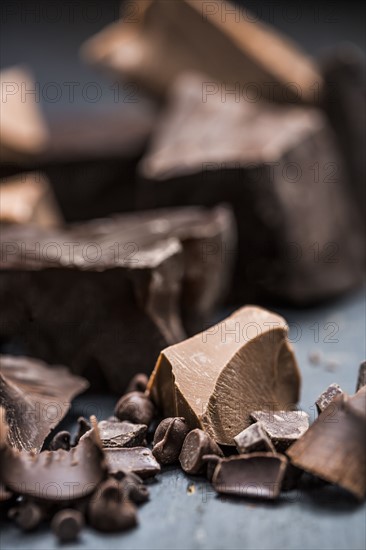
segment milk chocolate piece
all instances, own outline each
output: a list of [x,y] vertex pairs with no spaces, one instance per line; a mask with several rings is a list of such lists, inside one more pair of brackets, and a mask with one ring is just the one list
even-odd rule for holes
[[366,361],[362,363],[361,364],[359,368],[356,390],[357,393],[362,387],[364,387],[366,384]]
[[319,396],[315,403],[319,414],[325,410],[328,406],[338,395],[343,394],[343,391],[337,383],[333,383]]
[[177,2],[168,2],[161,0],[139,2],[132,18],[115,22],[87,41],[82,50],[83,57],[88,61],[140,84],[150,92],[164,97],[167,90],[181,72],[194,69],[207,72],[209,84],[220,82],[230,90],[235,86],[242,92],[249,86],[256,86],[260,95],[283,100],[294,100],[312,101],[315,82],[321,89],[322,79],[313,61],[298,49],[294,43],[269,26],[249,14],[243,17],[239,7],[220,0],[213,3],[202,0],[185,0]]
[[60,542],[72,542],[77,540],[82,529],[84,524],[84,519],[82,514],[79,510],[69,509],[65,509],[57,512],[53,518],[51,524],[51,528],[54,533],[57,537]]
[[182,76],[172,88],[169,105],[154,134],[148,152],[140,163],[141,185],[139,205],[143,208],[151,208],[197,204],[211,206],[224,201],[232,206],[238,226],[238,253],[231,299],[233,303],[263,300],[267,298],[285,299],[299,305],[313,302],[335,295],[360,283],[363,278],[366,246],[362,225],[349,191],[349,184],[335,137],[323,112],[316,109],[239,100],[230,93],[223,102],[220,92],[202,98],[201,78],[191,74]]
[[91,499],[88,509],[88,519],[91,526],[100,531],[105,532],[119,532],[133,527],[137,525],[137,511],[135,506],[129,501],[123,501],[123,494],[117,481],[109,479],[99,487],[95,498]]
[[139,425],[128,422],[116,422],[102,421],[98,423],[99,434],[104,448],[134,447],[142,445],[145,439],[147,429],[147,425]]
[[148,396],[139,392],[126,393],[126,394],[120,398],[115,407],[115,414],[118,419],[124,421],[128,421],[137,424],[145,424],[147,427],[151,422],[156,414],[155,408],[152,402]]
[[236,436],[235,435],[234,439],[237,449],[240,454],[244,454],[254,452],[275,452],[275,449],[264,428],[261,422],[256,422],[256,423],[246,428]]
[[309,427],[309,415],[303,411],[288,410],[282,411],[271,410],[265,411],[255,411],[250,414],[251,418],[255,421],[260,421],[262,426],[278,452],[283,452],[306,432]]
[[49,433],[62,419],[66,414],[74,397],[85,390],[88,386],[87,380],[73,375],[64,367],[55,367],[51,368],[43,362],[25,357],[5,356],[0,356],[0,406],[5,409],[6,421],[9,427],[8,436],[8,441],[10,445],[19,449],[40,451],[45,440]]
[[359,499],[364,499],[366,494],[366,464],[365,459],[366,437],[366,385],[352,397],[342,394],[336,397],[320,415],[305,434],[286,452],[294,465],[327,481],[336,484],[349,491]]
[[61,449],[68,451],[71,447],[71,434],[67,431],[59,431],[54,437],[50,443],[49,448],[49,450],[54,451]]
[[13,177],[0,180],[0,222],[4,223],[32,223],[44,227],[51,227],[61,225],[63,220],[51,188],[47,179],[42,174],[29,172]]
[[283,479],[285,474],[287,462],[286,458],[282,455],[270,453],[254,453],[246,455],[233,456],[220,461],[215,470],[212,482],[216,492],[244,497],[267,499],[277,499],[280,493]]
[[145,447],[135,447],[133,448],[107,448],[103,450],[105,454],[108,467],[109,473],[114,476],[120,477],[127,473],[135,473],[144,479],[146,478],[155,476],[161,470],[160,466],[149,449]]
[[195,429],[189,432],[184,441],[182,449],[179,456],[179,460],[182,468],[188,474],[201,474],[205,468],[207,461],[202,459],[205,455],[216,455],[220,457],[224,455],[221,450],[212,438],[206,433],[199,429]]
[[126,389],[126,393],[128,393],[138,391],[143,393],[146,390],[148,382],[148,377],[146,374],[142,373],[137,373],[131,380],[128,385]]
[[181,416],[185,418],[190,428],[201,427],[217,442],[226,445],[234,445],[234,437],[244,428],[251,424],[249,415],[253,410],[263,408],[266,403],[271,402],[278,409],[290,403],[296,403],[299,395],[300,375],[292,349],[287,340],[287,329],[285,320],[281,317],[261,308],[249,306],[238,310],[224,321],[191,338],[162,351],[150,379],[148,388],[153,399],[166,416]]
[[156,429],[153,442],[153,454],[160,464],[173,464],[178,460],[184,441],[189,431],[189,428],[183,417],[172,417],[163,420]]

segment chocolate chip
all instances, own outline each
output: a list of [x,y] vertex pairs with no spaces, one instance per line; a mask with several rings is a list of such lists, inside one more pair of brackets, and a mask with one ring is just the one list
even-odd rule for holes
[[163,420],[159,425],[156,430],[153,443],[153,454],[158,461],[162,464],[172,464],[178,460],[185,438],[189,432],[189,428],[184,418],[182,417],[171,417]]
[[265,431],[263,425],[259,422],[258,422],[250,426],[245,429],[236,436],[234,438],[235,443],[239,453],[243,454],[253,452],[275,452],[275,449]]
[[54,516],[51,523],[51,528],[54,533],[58,538],[60,542],[71,542],[77,540],[78,537],[83,527],[84,523],[84,519],[82,514],[79,510],[71,509],[65,509],[57,512]]
[[149,425],[156,413],[155,408],[148,396],[136,391],[123,395],[115,407],[115,414],[119,420],[126,420],[136,424],[142,424]]
[[319,414],[326,409],[329,404],[339,395],[343,393],[343,391],[337,383],[333,383],[319,396],[315,403]]
[[109,479],[100,485],[94,498],[91,499],[88,510],[88,518],[91,526],[100,531],[105,532],[116,532],[125,530],[133,527],[137,525],[137,510],[135,506],[131,501],[123,499],[123,494],[119,482],[115,480]]
[[182,469],[187,473],[192,474],[197,474],[202,473],[205,467],[205,463],[203,460],[203,455],[212,455],[223,456],[222,451],[211,437],[203,431],[199,429],[194,429],[186,435],[179,458]]
[[8,516],[15,521],[20,528],[24,531],[31,531],[37,528],[43,519],[44,517],[44,513],[41,507],[37,504],[31,501],[24,501],[19,506],[9,509]]
[[126,475],[121,482],[121,488],[126,499],[130,500],[135,503],[138,504],[145,502],[149,499],[149,491],[147,487],[143,483],[142,479],[138,476],[132,473]]
[[69,432],[67,431],[59,431],[54,437],[51,441],[49,447],[50,450],[55,451],[59,449],[63,449],[64,450],[69,451],[71,447],[71,436]]
[[145,392],[149,380],[147,375],[143,373],[139,373],[134,376],[133,377],[127,387],[125,393],[138,392]]

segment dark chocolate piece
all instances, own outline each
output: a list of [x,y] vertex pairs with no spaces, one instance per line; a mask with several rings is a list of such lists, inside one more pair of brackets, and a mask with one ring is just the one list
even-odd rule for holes
[[54,516],[51,523],[51,528],[54,533],[57,537],[60,542],[72,542],[77,540],[82,529],[84,524],[84,519],[82,514],[79,510],[71,509],[64,509],[57,512]]
[[50,443],[49,448],[51,451],[55,451],[61,449],[68,451],[71,447],[71,436],[69,432],[67,431],[59,431],[54,437]]
[[83,417],[79,417],[77,421],[78,423],[78,430],[76,436],[75,435],[74,445],[77,445],[79,441],[87,432],[91,430],[91,426],[89,422]]
[[134,447],[142,445],[145,439],[147,429],[147,425],[139,424],[139,425],[128,422],[116,422],[102,421],[98,423],[99,434],[104,448]]
[[206,433],[199,429],[195,429],[189,432],[184,441],[182,449],[179,456],[179,460],[182,468],[187,474],[199,474],[203,472],[207,462],[202,458],[206,455],[216,455],[220,457],[224,455],[221,450],[212,438]]
[[212,482],[216,492],[244,497],[267,499],[277,499],[280,493],[287,464],[286,458],[282,455],[270,453],[251,453],[253,454],[234,456],[221,460],[215,470]]
[[137,424],[143,424],[147,426],[150,424],[156,414],[155,408],[152,402],[148,396],[139,392],[133,392],[123,395],[117,403],[114,411],[117,418],[122,421],[128,421]]
[[285,320],[281,317],[261,308],[249,306],[238,310],[222,322],[191,338],[162,351],[150,379],[148,389],[153,400],[163,412],[164,416],[183,416],[191,429],[201,427],[217,442],[224,445],[234,445],[234,437],[244,428],[251,424],[249,415],[254,408],[263,408],[269,401],[279,408],[298,402],[300,375],[293,351],[287,339],[287,326]]
[[309,427],[309,415],[303,411],[288,410],[284,411],[268,410],[266,411],[255,411],[250,414],[251,418],[255,421],[260,421],[262,426],[273,444],[276,450],[280,452],[284,452],[291,445],[296,441],[306,432]]
[[149,492],[148,488],[144,484],[142,479],[137,475],[133,473],[127,473],[124,477],[120,482],[121,488],[123,494],[126,499],[130,500],[136,504],[139,504],[145,502],[149,499]]
[[366,466],[365,459],[366,437],[366,385],[350,398],[345,394],[338,395],[319,416],[309,429],[287,452],[292,463],[296,466],[329,482],[334,483],[349,491],[362,501],[366,495]]
[[261,422],[257,422],[246,428],[236,436],[234,438],[235,443],[239,454],[244,454],[254,452],[275,452],[275,449],[265,430]]
[[178,461],[179,457],[185,438],[189,432],[189,428],[183,417],[171,417],[163,420],[156,429],[153,442],[153,454],[159,463],[167,465],[168,464],[172,464]]
[[150,150],[140,163],[141,187],[139,207],[152,208],[195,204],[209,206],[224,202],[232,206],[237,222],[239,251],[230,299],[235,303],[277,298],[301,305],[311,303],[343,292],[363,282],[366,249],[363,228],[349,190],[349,185],[335,137],[322,111],[303,107],[283,106],[261,102],[237,101],[235,95],[229,93],[223,102],[220,92],[202,97],[202,76],[184,75],[175,84],[171,93],[170,104],[151,141]]
[[109,479],[99,486],[96,495],[90,501],[88,509],[88,519],[91,526],[100,531],[107,532],[117,532],[126,530],[137,525],[137,511],[135,506],[131,501],[123,499],[123,494],[119,482],[115,480]]
[[216,455],[204,455],[202,458],[203,462],[207,465],[206,470],[206,475],[207,479],[211,482],[217,465],[222,459],[220,456]]
[[362,387],[364,387],[366,384],[366,361],[362,363],[361,364],[359,368],[356,390],[357,393]]
[[142,373],[137,373],[131,380],[128,385],[126,389],[126,393],[134,392],[138,391],[143,393],[146,390],[148,382],[148,377],[146,374]]
[[6,356],[0,356],[0,406],[5,407],[6,421],[9,427],[8,438],[10,445],[19,449],[40,451],[47,436],[50,432],[62,419],[68,411],[72,399],[87,388],[88,384],[85,379],[73,375],[64,367],[50,367],[43,362],[24,357]]
[[343,393],[343,391],[337,383],[333,383],[319,396],[315,403],[319,414],[324,411],[333,400],[339,395]]
[[144,479],[146,478],[155,476],[161,469],[159,464],[149,449],[145,447],[136,447],[132,448],[108,448],[104,450],[108,468],[110,474],[117,477],[123,477],[123,474],[134,473]]
[[44,512],[41,506],[34,502],[30,501],[21,502],[17,507],[15,507],[10,509],[8,513],[8,517],[14,520],[19,527],[24,531],[31,531],[36,529],[40,524],[44,518]]
[[293,490],[297,488],[301,477],[303,473],[303,470],[294,466],[294,465],[289,462],[286,469],[285,475],[282,482],[282,491],[289,491]]

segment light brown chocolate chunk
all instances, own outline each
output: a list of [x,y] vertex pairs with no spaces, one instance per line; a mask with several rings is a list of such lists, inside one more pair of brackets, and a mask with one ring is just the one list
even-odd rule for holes
[[207,432],[217,443],[234,446],[234,437],[244,428],[251,424],[250,414],[253,410],[262,408],[268,402],[276,403],[278,409],[298,401],[300,382],[300,373],[291,347],[287,340],[287,330],[285,320],[281,317],[259,307],[243,307],[222,322],[191,338],[162,351],[149,382],[148,389],[152,398],[162,410],[165,416],[183,416],[191,428],[200,428]]

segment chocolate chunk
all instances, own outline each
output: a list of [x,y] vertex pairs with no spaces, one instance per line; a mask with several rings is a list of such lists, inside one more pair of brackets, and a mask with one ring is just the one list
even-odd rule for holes
[[256,422],[256,423],[246,428],[236,436],[235,435],[234,439],[237,449],[240,454],[244,454],[254,452],[275,452],[275,449],[265,430],[261,422]]
[[137,512],[136,508],[132,502],[123,499],[123,495],[119,483],[115,480],[108,480],[99,486],[96,496],[91,499],[88,509],[88,517],[90,525],[99,531],[108,532],[117,532],[126,530],[137,525]]
[[333,400],[339,395],[343,393],[343,391],[337,383],[333,383],[319,396],[315,403],[319,414],[324,411]]
[[142,373],[137,373],[131,380],[128,385],[126,389],[126,393],[135,392],[145,392],[148,382],[148,377],[146,374]]
[[50,368],[45,363],[24,357],[6,356],[0,356],[0,406],[4,407],[6,415],[6,421],[9,427],[8,438],[10,445],[20,449],[40,451],[45,439],[52,429],[60,422],[67,412],[73,397],[82,392],[88,387],[87,381],[80,377],[71,375],[65,367],[54,367]]
[[127,422],[116,422],[102,421],[98,423],[99,434],[104,448],[127,447],[134,447],[142,445],[145,439],[147,429],[147,425],[138,425]]
[[221,460],[215,470],[212,482],[216,492],[244,497],[267,499],[275,499],[279,496],[286,469],[287,461],[285,457],[279,454],[267,453],[254,453],[246,455],[234,456]]
[[360,500],[365,499],[366,491],[365,449],[366,445],[366,385],[352,397],[342,394],[336,397],[319,416],[309,429],[287,452],[291,461],[295,466],[313,474],[329,482],[334,483],[353,493]]
[[290,491],[295,489],[298,487],[299,481],[303,473],[303,470],[294,466],[294,465],[289,462],[283,479],[282,486],[282,491]]
[[364,387],[366,384],[366,361],[362,363],[361,364],[359,368],[356,390],[357,393],[362,387]]
[[185,439],[189,431],[189,428],[183,417],[171,417],[163,420],[156,429],[153,442],[153,454],[160,464],[174,464],[178,459]]
[[89,422],[83,417],[79,417],[77,421],[78,423],[78,430],[76,436],[75,435],[74,445],[77,445],[79,441],[87,432],[91,430],[91,426]]
[[118,419],[128,421],[137,424],[142,424],[149,425],[156,413],[155,408],[149,397],[139,392],[132,392],[122,396],[116,405],[115,410],[115,414]]
[[40,524],[44,518],[44,513],[40,505],[34,502],[30,501],[26,501],[21,503],[16,507],[10,509],[8,513],[8,517],[14,520],[19,527],[24,531],[31,531],[36,529]]
[[106,459],[109,472],[112,476],[123,477],[123,474],[134,473],[144,479],[146,478],[155,476],[161,470],[160,466],[149,449],[145,447],[136,447],[132,448],[108,448],[104,449]]
[[122,492],[127,499],[137,504],[145,502],[149,499],[149,491],[147,487],[143,484],[143,480],[137,475],[133,473],[128,473],[130,474],[126,474],[120,483]]
[[39,454],[32,452],[20,452],[5,446],[0,451],[1,481],[14,492],[36,498],[41,501],[52,501],[59,502],[75,500],[92,493],[105,476],[105,468],[103,454],[94,437],[90,436],[79,442],[77,446],[68,451],[62,449],[55,451],[45,451]]
[[234,438],[240,431],[251,424],[249,415],[253,410],[261,408],[268,402],[276,403],[277,408],[297,402],[299,393],[300,375],[292,349],[287,340],[287,327],[284,319],[266,310],[255,307],[243,307],[222,322],[183,342],[170,347],[162,351],[148,385],[152,398],[162,410],[165,416],[183,416],[191,429],[201,427],[218,443],[226,445],[234,445]]
[[228,94],[223,102],[220,91],[202,96],[202,76],[183,75],[172,88],[169,105],[151,140],[149,150],[138,166],[142,177],[139,206],[152,208],[195,204],[209,206],[224,202],[232,206],[237,222],[239,251],[230,298],[235,303],[261,300],[265,297],[286,300],[300,305],[314,302],[335,295],[356,285],[363,280],[366,247],[363,227],[350,194],[343,162],[333,133],[323,112],[316,109],[242,100],[238,101],[234,94]]
[[179,460],[182,468],[186,473],[193,474],[197,474],[202,473],[205,468],[206,462],[203,458],[206,455],[216,455],[220,457],[224,455],[221,450],[212,438],[206,433],[199,429],[195,429],[189,432],[184,441],[182,449],[179,456]]
[[203,462],[207,465],[206,476],[209,481],[212,481],[213,476],[217,465],[222,459],[220,456],[216,455],[204,455],[202,458]]
[[82,514],[80,511],[72,509],[64,509],[57,512],[54,516],[51,523],[51,528],[54,533],[57,537],[60,542],[72,542],[77,540],[82,529],[84,524],[84,519]]
[[83,57],[90,62],[138,83],[152,93],[164,97],[167,91],[179,74],[193,69],[204,71],[207,75],[205,84],[222,83],[224,91],[236,88],[239,96],[249,86],[255,86],[258,95],[281,100],[302,100],[307,102],[314,100],[313,88],[315,82],[321,89],[322,79],[314,62],[271,26],[257,20],[256,16],[246,13],[244,18],[239,7],[226,2],[210,3],[203,0],[187,0],[176,2],[163,2],[156,0],[138,6],[131,21],[130,12],[125,18],[122,10],[122,19],[104,29],[85,43],[82,50]]
[[272,442],[274,446],[279,452],[283,452],[306,432],[309,427],[309,415],[303,411],[286,410],[282,411],[269,410],[267,411],[255,411],[251,413],[251,418],[255,421],[260,421],[263,428]]
[[51,451],[55,451],[59,449],[62,449],[67,451],[70,450],[71,446],[71,436],[69,432],[67,431],[59,431],[54,437],[50,443],[49,448]]

